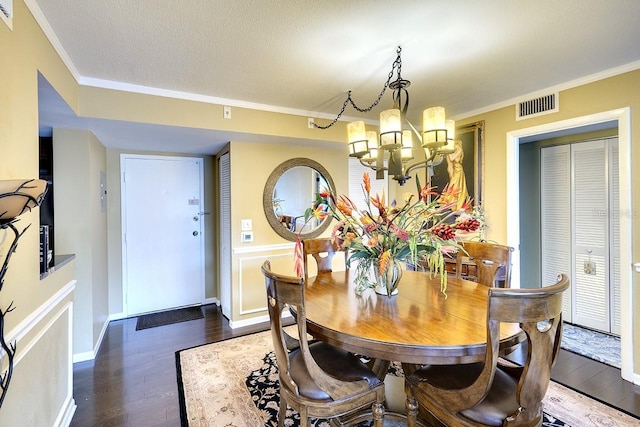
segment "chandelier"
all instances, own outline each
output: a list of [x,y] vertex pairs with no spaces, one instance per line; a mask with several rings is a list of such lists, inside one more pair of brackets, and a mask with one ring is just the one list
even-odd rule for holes
[[[409,103],[409,97],[407,89],[411,82],[402,78],[401,73],[402,64],[401,57],[402,48],[398,45],[397,56],[383,88],[373,103],[365,108],[359,107],[352,98],[352,91],[349,91],[340,111],[332,122],[324,127],[313,122],[313,126],[320,129],[327,129],[335,124],[340,118],[348,105],[363,113],[369,112],[377,106],[388,87],[393,93],[393,107],[380,113],[379,132],[366,130],[364,121],[353,121],[346,126],[350,157],[358,158],[360,163],[376,171],[376,179],[384,179],[384,171],[402,186],[409,178],[410,171],[421,168],[429,168],[429,176],[433,175],[433,167],[442,162],[444,155],[454,152],[454,137],[455,121],[445,120],[445,107],[432,107],[424,110],[422,132],[418,131],[408,119],[406,115]],[[424,150],[424,159],[413,161],[415,152],[421,149]],[[413,143],[415,135],[417,142]],[[409,126],[405,129],[404,123]],[[392,81],[395,74],[396,79]]]

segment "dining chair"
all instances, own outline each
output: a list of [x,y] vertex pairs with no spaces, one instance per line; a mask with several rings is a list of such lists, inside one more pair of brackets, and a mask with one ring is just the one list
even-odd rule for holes
[[[570,285],[568,277],[562,273],[554,285],[532,289],[512,289],[490,288],[487,312],[485,361],[476,363],[452,365],[429,365],[421,367],[405,378],[405,390],[407,394],[407,406],[418,404],[420,414],[431,423],[439,426],[438,422],[450,427],[461,426],[538,426],[542,424],[543,409],[542,400],[548,388],[552,368],[559,352],[562,334],[562,294]],[[523,366],[513,364],[508,366],[498,363],[501,323],[518,323],[528,338],[528,353]],[[414,416],[408,420],[407,426],[414,426]]]
[[294,232],[296,227],[295,220],[296,219],[292,216],[286,215],[281,215],[279,218],[281,223],[290,231]]
[[[300,413],[301,427],[309,425],[308,417],[325,418],[347,417],[339,421],[350,425],[373,417],[374,427],[382,427],[385,413],[384,405],[385,393],[384,383],[364,364],[354,355],[320,341],[308,342],[305,309],[305,278],[290,277],[272,273],[269,260],[263,263],[261,270],[265,278],[270,326],[279,375],[280,387],[280,403],[278,419],[278,426],[283,427],[288,404]],[[282,313],[287,307],[291,307],[295,314],[300,346],[293,350],[287,349],[283,332]],[[361,413],[370,406],[371,412]]]
[[[458,250],[456,258],[456,267],[455,269],[456,277],[471,280],[493,287],[493,286],[508,288],[510,287],[511,265],[511,253],[514,251],[512,247],[485,242],[469,241],[463,241],[459,243],[463,250]],[[475,274],[469,273],[470,267],[475,267]],[[474,264],[469,265],[468,260]]]
[[314,238],[310,239],[305,239],[302,241],[303,251],[303,264],[305,280],[308,280],[308,261],[309,255],[315,259],[317,267],[317,273],[328,272],[332,272],[332,265],[334,256],[341,251],[344,255],[344,261],[346,266],[347,256],[347,251],[340,249],[338,245],[329,238]]

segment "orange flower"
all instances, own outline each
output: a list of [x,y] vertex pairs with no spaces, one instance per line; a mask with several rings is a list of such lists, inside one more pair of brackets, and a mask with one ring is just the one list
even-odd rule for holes
[[372,204],[379,210],[381,216],[384,216],[385,208],[385,196],[384,191],[383,189],[382,196],[381,195],[377,194],[373,197],[370,199]]
[[351,207],[347,205],[344,201],[340,200],[338,200],[336,205],[339,210],[345,215],[347,216],[351,216],[352,215],[352,211]]
[[388,263],[391,255],[389,250],[387,250],[380,255],[378,262],[379,272],[381,275],[385,275],[386,273]]
[[367,195],[370,193],[371,186],[370,177],[367,171],[363,175],[363,181],[364,189]]

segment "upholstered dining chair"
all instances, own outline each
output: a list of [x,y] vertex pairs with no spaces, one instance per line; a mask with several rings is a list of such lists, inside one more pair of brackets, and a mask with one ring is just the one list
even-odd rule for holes
[[[429,365],[421,367],[405,378],[405,386],[408,407],[418,403],[420,414],[432,423],[439,422],[449,427],[460,426],[541,426],[543,413],[542,400],[548,388],[552,368],[559,352],[562,334],[562,295],[569,287],[569,278],[562,273],[554,285],[532,289],[512,289],[490,288],[487,312],[487,339],[485,361],[480,363],[453,365]],[[515,365],[506,366],[498,363],[498,354],[501,323],[519,323],[528,338],[529,353],[523,366]],[[409,419],[407,425],[412,426],[415,419]]]
[[341,250],[335,242],[332,242],[331,238],[314,238],[310,239],[305,239],[302,241],[303,249],[303,264],[305,280],[308,280],[308,262],[309,255],[315,259],[318,273],[325,272],[331,272],[333,259],[336,254],[340,252],[344,253],[344,260],[346,265],[347,257],[347,251]]
[[[511,253],[514,251],[512,247],[485,242],[469,241],[461,241],[460,246],[465,250],[458,250],[456,258],[456,277],[468,279],[493,287],[498,283],[500,287],[510,288],[511,264]],[[465,273],[465,268],[464,261],[469,258],[473,262],[476,272],[475,277],[471,277]],[[500,271],[500,277],[497,276]]]
[[[346,417],[340,421],[348,425],[364,420],[360,411],[371,407],[369,418],[373,418],[375,427],[382,427],[384,419],[384,383],[365,365],[354,355],[320,341],[309,343],[307,336],[306,319],[304,302],[305,296],[305,286],[304,279],[279,275],[271,271],[268,259],[263,264],[261,270],[265,277],[268,310],[271,323],[271,332],[279,374],[280,390],[280,401],[278,425],[283,426],[288,404],[300,413],[302,427],[309,425],[308,417],[326,418]],[[294,308],[300,344],[299,348],[292,350],[287,349],[283,333],[282,312],[287,307]]]

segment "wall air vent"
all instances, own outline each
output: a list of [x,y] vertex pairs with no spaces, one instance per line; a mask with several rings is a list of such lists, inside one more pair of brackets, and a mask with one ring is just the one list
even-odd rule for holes
[[532,99],[520,102],[516,106],[516,120],[521,120],[530,118],[559,111],[558,98],[558,93],[551,94],[542,96]]

